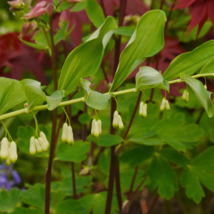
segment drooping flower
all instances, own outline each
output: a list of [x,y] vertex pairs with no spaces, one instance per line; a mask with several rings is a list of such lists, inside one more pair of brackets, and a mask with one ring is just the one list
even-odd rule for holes
[[160,109],[160,111],[164,111],[166,108],[166,110],[170,110],[170,108],[169,101],[164,97],[161,104]]
[[68,144],[73,144],[74,142],[73,131],[71,126],[68,126],[68,130],[67,141]]
[[139,115],[143,117],[147,117],[147,104],[142,101],[140,104]]
[[188,102],[189,100],[189,93],[186,89],[183,93],[182,98],[184,101]]
[[92,122],[91,130],[91,134],[96,137],[100,137],[99,136],[102,132],[102,124],[101,120],[99,120],[93,119]]
[[14,1],[10,1],[6,2],[10,5],[11,5],[11,10],[15,9],[19,9],[23,7],[25,4],[23,0],[12,0]]
[[190,8],[191,16],[191,18],[189,32],[198,25],[199,25],[198,32],[198,34],[209,17],[212,22],[214,26],[214,1],[212,0],[177,0],[178,4],[173,8],[175,9],[179,9]]
[[31,9],[31,11],[23,16],[25,20],[28,20],[39,17],[40,16],[41,16],[47,12],[51,7],[46,1],[43,1],[37,4],[36,5],[36,6]]

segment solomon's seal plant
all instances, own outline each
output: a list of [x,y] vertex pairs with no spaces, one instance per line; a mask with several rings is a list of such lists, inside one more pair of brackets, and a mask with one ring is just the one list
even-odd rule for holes
[[[180,47],[171,53],[171,37],[176,35],[182,44],[194,38],[202,37],[196,33],[201,30],[201,24],[192,35],[183,36],[183,30],[176,33],[182,22],[183,14],[176,15],[170,1],[163,7],[165,1],[151,1],[151,11],[142,1],[132,0],[135,7],[139,3],[145,11],[138,11],[140,15],[128,15],[127,0],[119,1],[120,14],[107,11],[103,0],[99,3],[95,0],[65,0],[41,1],[31,5],[30,1],[15,0],[9,2],[13,11],[24,22],[21,34],[16,41],[37,50],[34,54],[40,53],[38,63],[43,60],[52,66],[47,71],[47,77],[40,80],[31,79],[32,75],[25,75],[21,81],[0,76],[0,119],[4,132],[0,130],[1,142],[0,157],[8,165],[15,163],[14,167],[25,164],[29,171],[32,161],[37,169],[31,171],[37,180],[37,173],[43,178],[41,183],[33,185],[31,181],[26,185],[27,189],[21,193],[19,189],[13,189],[7,195],[8,206],[1,207],[4,194],[0,194],[0,210],[7,213],[26,213],[30,212],[50,214],[60,213],[97,214],[127,214],[140,190],[144,192],[138,200],[146,203],[148,197],[147,190],[154,195],[154,203],[159,197],[169,200],[175,196],[182,198],[185,190],[188,197],[198,204],[208,191],[214,191],[213,181],[214,177],[214,148],[211,144],[214,140],[213,103],[211,89],[212,78],[214,77],[214,40],[188,45],[189,51],[185,51]],[[77,28],[90,21],[90,27],[84,25],[84,33]],[[187,6],[180,1],[176,8],[182,8]],[[76,29],[80,33],[73,38]],[[17,129],[16,120],[21,121]],[[38,64],[32,66],[32,70],[36,68]],[[203,28],[202,35],[207,34]],[[84,34],[82,41],[78,39]],[[10,123],[16,124],[11,128]],[[35,128],[32,123],[34,118]],[[81,23],[75,23],[80,19]]]

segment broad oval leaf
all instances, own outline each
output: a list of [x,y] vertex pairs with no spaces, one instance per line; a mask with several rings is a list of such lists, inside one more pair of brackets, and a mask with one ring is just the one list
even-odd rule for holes
[[108,104],[110,97],[111,99],[111,94],[104,94],[94,91],[90,88],[90,84],[91,84],[88,80],[82,79],[81,78],[80,82],[84,90],[85,94],[85,96],[86,104],[91,107],[95,109],[100,110],[105,109]]
[[214,40],[211,40],[194,49],[194,50],[180,55],[173,60],[168,68],[163,75],[163,77],[167,80],[172,80],[178,78],[180,75],[180,73],[183,73],[187,75],[191,75],[199,71],[205,64],[214,59]]
[[0,78],[0,114],[2,114],[26,100],[26,98],[23,92],[21,83],[19,81],[7,78],[1,77]]
[[59,80],[59,90],[64,90],[68,93],[72,93],[75,89],[80,79],[80,78],[84,78],[93,74],[97,72],[97,71],[100,66],[104,53],[105,46],[106,46],[108,41],[111,37],[113,33],[113,29],[117,28],[116,22],[113,17],[107,17],[105,23],[98,29],[92,35],[86,42],[79,46],[70,53],[65,62],[63,66]]
[[41,87],[41,83],[35,80],[27,79],[25,79],[21,81],[22,87],[23,90],[27,99],[28,106],[27,109],[30,110],[34,107],[44,103],[46,100],[46,96],[44,92],[42,91]]
[[[139,90],[149,89],[153,88],[160,87],[164,86],[164,81],[163,77],[160,72],[151,67],[145,66],[139,69],[139,71],[136,76],[136,89]],[[169,88],[165,89],[168,90]]]
[[207,91],[204,87],[202,83],[200,81],[193,78],[184,74],[181,74],[181,80],[182,80],[188,84],[199,100],[206,111],[209,117],[212,117],[214,112],[213,105],[210,98],[211,94],[211,92]]
[[148,57],[152,56],[159,52],[164,46],[164,27],[166,19],[166,16],[164,12],[160,10],[152,10],[143,15],[139,22],[135,31],[129,41],[126,47],[123,51],[120,57],[120,60],[110,91],[113,91],[122,84],[125,79]]
[[86,11],[88,15],[89,18],[94,25],[95,27],[99,28],[105,21],[105,16],[102,9],[96,0],[87,0]]

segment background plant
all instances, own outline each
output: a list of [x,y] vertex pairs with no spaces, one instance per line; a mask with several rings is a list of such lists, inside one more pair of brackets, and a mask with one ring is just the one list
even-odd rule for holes
[[[214,163],[213,162],[213,106],[211,98],[214,55],[213,56],[212,23],[207,19],[210,14],[209,1],[194,2],[187,6],[182,0],[177,2],[169,1],[98,1],[93,0],[81,1],[74,0],[33,2],[19,0],[9,1],[14,17],[5,8],[10,6],[3,2],[0,33],[1,58],[0,101],[1,139],[5,136],[10,142],[14,140],[17,144],[19,157],[13,167],[16,171],[2,163],[1,176],[0,210],[4,213],[106,213],[155,213],[155,209],[164,213],[211,213],[213,208],[212,200]],[[29,151],[32,135],[40,142],[41,131],[50,143],[48,151],[44,148]],[[62,127],[65,122],[71,125],[74,141],[65,140],[73,145],[69,145],[61,141]],[[197,8],[201,8],[208,13],[196,20]],[[190,7],[192,18],[187,10],[177,10],[186,7]],[[5,151],[2,139],[1,144],[1,157]],[[9,148],[7,155],[15,159]],[[100,120],[103,126],[100,131]]]

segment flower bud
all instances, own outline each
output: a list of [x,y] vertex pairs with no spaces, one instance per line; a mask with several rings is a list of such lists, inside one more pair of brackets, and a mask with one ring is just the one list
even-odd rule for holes
[[73,134],[72,127],[70,126],[68,126],[68,130],[67,141],[68,144],[73,144],[74,142]]
[[9,151],[9,155],[11,162],[16,163],[14,162],[18,159],[17,150],[17,146],[15,142],[13,140],[10,145]]
[[182,97],[183,100],[186,101],[187,91],[188,90],[184,90]]
[[36,153],[35,139],[34,137],[31,137],[30,142],[30,147],[29,151],[31,155],[35,155]]
[[24,19],[26,20],[30,20],[31,19],[36,18],[43,15],[44,13],[48,11],[50,6],[49,5],[46,1],[42,1],[42,2],[37,3],[35,7],[32,8],[30,12],[24,15]]
[[163,98],[160,108],[160,111],[164,111],[166,107],[166,100],[167,99]]
[[98,121],[95,120],[94,127],[94,135],[95,137],[99,137],[99,126]]
[[87,175],[88,174],[90,170],[89,171],[89,167],[83,167],[85,168],[81,169],[80,173],[78,174],[82,176],[83,175]]
[[165,103],[166,110],[170,110],[170,106],[168,100],[166,100]]
[[64,123],[62,133],[62,141],[65,142],[67,141],[68,131],[68,124],[66,123]]
[[14,1],[10,1],[6,2],[11,6],[12,11],[14,9],[19,9],[24,8],[22,7],[26,4],[22,1],[24,0],[12,0]]
[[44,152],[46,152],[48,148],[48,147],[43,138],[41,137],[39,137],[38,140],[41,147]]
[[63,11],[60,16],[59,21],[59,26],[62,27],[68,20],[67,14],[66,11]]
[[35,139],[34,141],[36,149],[38,153],[42,153],[43,151],[41,146],[38,140],[39,139]]
[[9,154],[9,143],[7,138],[5,137],[4,137],[1,142],[1,158],[5,160],[8,158]]
[[115,111],[113,117],[113,127],[115,128],[119,126],[119,119],[118,115],[119,117],[118,111]]
[[142,108],[142,115],[143,117],[147,117],[147,104],[145,102]]
[[98,122],[99,134],[100,136],[102,132],[102,122],[99,118]]
[[122,121],[122,119],[120,115],[118,115],[119,125],[119,129],[122,129],[120,130],[124,129],[124,125]]
[[204,87],[207,91],[207,85],[205,83]]
[[186,97],[186,102],[190,101],[189,100],[189,92],[187,90]]
[[45,133],[41,131],[40,134],[40,136],[43,140],[47,147],[48,150],[49,144],[49,143],[47,139],[45,134],[43,134]]

